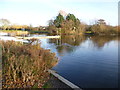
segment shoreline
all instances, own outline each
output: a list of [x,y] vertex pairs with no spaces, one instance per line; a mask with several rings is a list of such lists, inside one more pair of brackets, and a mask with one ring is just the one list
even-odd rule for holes
[[50,70],[47,71],[50,73],[50,78],[45,84],[43,87],[46,88],[67,88],[73,90],[83,90],[81,88],[69,81],[57,73],[53,70],[48,69]]

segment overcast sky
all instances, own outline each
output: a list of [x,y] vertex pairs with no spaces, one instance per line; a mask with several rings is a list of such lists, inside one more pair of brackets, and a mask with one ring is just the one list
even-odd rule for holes
[[48,24],[48,20],[52,19],[56,18],[55,17],[61,9],[67,13],[71,13],[73,14],[83,22],[87,23],[88,24],[92,24],[94,20],[98,19],[102,19],[106,20],[107,24],[114,25],[118,25],[118,1],[120,0],[0,0],[0,20],[1,18],[8,19],[12,23],[21,24],[25,24],[29,25],[32,24],[33,26],[46,25]]

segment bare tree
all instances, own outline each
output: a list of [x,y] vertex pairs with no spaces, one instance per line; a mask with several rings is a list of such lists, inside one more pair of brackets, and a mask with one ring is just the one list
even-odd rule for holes
[[54,23],[54,19],[53,21],[52,19],[48,21],[49,26],[53,25]]
[[7,27],[8,29],[10,22],[10,21],[6,19],[0,19],[0,27],[1,25],[3,29],[6,30]]

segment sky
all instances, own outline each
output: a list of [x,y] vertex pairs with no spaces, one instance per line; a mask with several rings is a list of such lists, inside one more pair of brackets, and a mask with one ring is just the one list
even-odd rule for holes
[[13,24],[27,25],[38,26],[44,26],[48,25],[48,21],[51,19],[55,19],[55,18],[58,14],[61,9],[67,13],[75,14],[74,15],[78,18],[79,18],[81,22],[83,22],[87,24],[93,24],[95,20],[102,19],[104,19],[105,20],[107,24],[115,26],[118,25],[118,1],[120,0],[0,0],[0,19],[5,18],[3,19],[7,19]]

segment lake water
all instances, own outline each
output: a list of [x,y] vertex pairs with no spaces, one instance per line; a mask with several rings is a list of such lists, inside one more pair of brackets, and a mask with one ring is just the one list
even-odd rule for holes
[[117,88],[118,86],[118,41],[117,37],[113,36],[106,37],[104,36],[63,36],[59,39],[41,39],[41,46],[46,49],[51,49],[51,51],[57,53],[55,54],[59,57],[59,61],[58,63],[55,67],[51,68],[56,71],[59,74],[73,83],[77,85],[82,88]]

